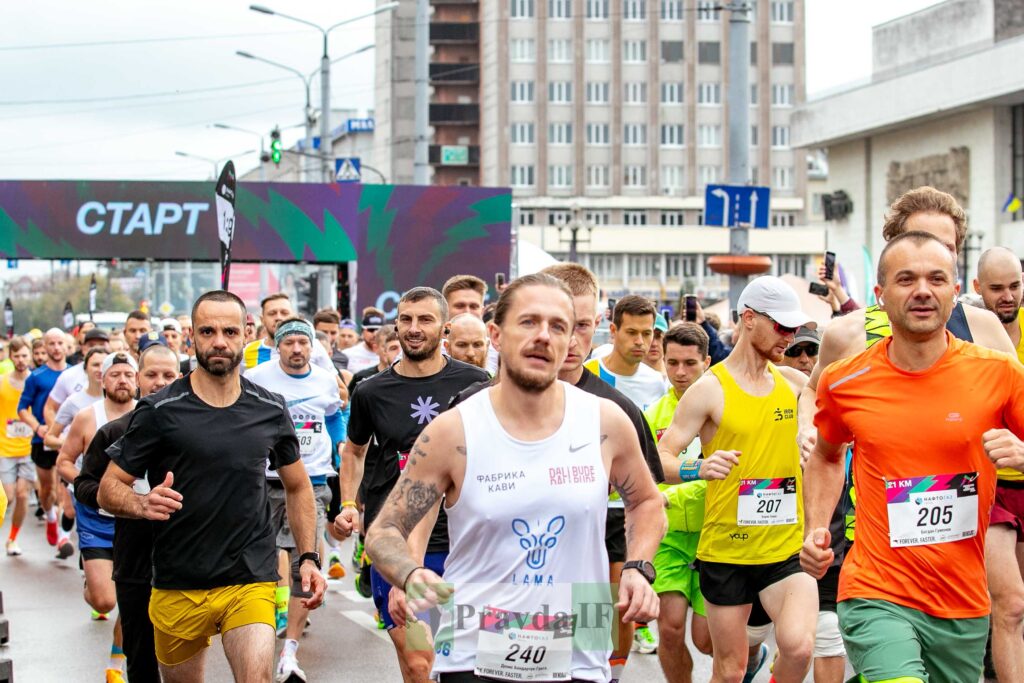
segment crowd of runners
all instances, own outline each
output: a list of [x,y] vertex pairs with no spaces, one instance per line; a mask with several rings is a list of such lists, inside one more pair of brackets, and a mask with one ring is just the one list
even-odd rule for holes
[[[749,682],[762,671],[777,683],[862,681],[868,683],[975,683],[985,672],[1006,683],[1024,681],[1024,399],[1024,327],[1021,259],[1000,246],[981,253],[970,292],[960,290],[958,265],[967,230],[965,212],[950,195],[924,186],[897,198],[886,217],[872,306],[856,302],[836,278],[819,273],[834,315],[827,325],[816,325],[789,284],[769,275],[750,280],[727,321],[696,308],[696,321],[668,320],[649,299],[630,294],[605,307],[600,282],[583,266],[565,262],[505,283],[490,302],[486,282],[469,274],[407,290],[390,322],[383,311],[366,307],[357,323],[326,309],[305,320],[284,293],[267,296],[254,316],[234,293],[213,290],[197,298],[189,315],[154,322],[138,310],[115,332],[84,323],[70,334],[57,327],[4,341],[0,355],[0,518],[8,516],[7,562],[20,561],[19,534],[43,532],[57,559],[78,563],[84,575],[83,598],[94,620],[113,619],[106,682],[203,681],[206,649],[218,633],[236,681],[305,681],[298,644],[329,583],[354,570],[356,590],[372,599],[405,681],[619,681],[633,656],[656,656],[669,683],[693,680],[692,648],[713,658],[712,682]],[[594,348],[595,333],[606,324],[610,342]],[[343,558],[340,544],[351,537],[354,553]]]

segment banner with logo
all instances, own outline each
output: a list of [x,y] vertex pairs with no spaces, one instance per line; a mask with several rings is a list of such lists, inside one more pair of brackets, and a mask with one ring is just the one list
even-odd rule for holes
[[235,199],[236,195],[234,163],[229,160],[225,165],[216,184],[215,195],[216,211],[218,227],[218,236],[220,243],[221,289],[228,290],[229,280],[231,260],[231,249],[234,236],[235,220]]
[[62,322],[65,331],[70,331],[75,325],[75,319],[73,307],[71,302],[67,301],[63,309]]

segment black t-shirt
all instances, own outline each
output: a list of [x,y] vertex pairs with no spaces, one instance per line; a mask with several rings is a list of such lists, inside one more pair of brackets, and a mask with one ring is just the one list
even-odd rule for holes
[[[358,446],[375,441],[379,448],[367,450],[367,460],[373,455],[375,462],[367,462],[364,471],[364,529],[370,527],[400,475],[400,453],[402,466],[417,437],[431,420],[447,408],[452,398],[469,385],[489,377],[482,369],[448,358],[446,364],[440,372],[427,377],[403,377],[391,367],[362,382],[352,396],[347,438]],[[447,518],[442,507],[428,545],[427,552],[448,552]]]
[[241,377],[241,395],[231,407],[213,408],[193,394],[190,377],[183,377],[157,393],[140,400],[119,447],[109,454],[122,469],[136,477],[146,476],[151,486],[161,485],[168,471],[173,472],[173,488],[183,496],[182,507],[165,522],[154,522],[153,583],[155,588],[184,590],[201,589],[278,580],[276,552],[265,473],[268,460],[272,469],[299,461],[299,444],[283,398]]
[[[360,501],[365,501],[367,482],[372,480],[373,476],[373,468],[379,459],[376,452],[379,448],[376,443],[371,441],[364,459],[364,471],[362,480],[357,494]],[[351,398],[354,394],[359,384],[381,372],[376,365],[372,365],[353,374],[352,378],[348,385],[348,390],[351,403]]]
[[[116,582],[149,585],[152,580],[152,521],[117,517],[115,521],[115,531],[113,545],[113,577]],[[75,497],[79,502],[94,508],[99,508],[97,497],[99,485],[110,461],[106,451],[125,434],[132,414],[128,413],[99,427],[84,455],[80,474],[74,482]]]
[[357,386],[367,379],[374,376],[380,372],[380,371],[377,365],[372,365],[361,370],[353,374],[353,376],[348,386],[350,396],[352,396]]

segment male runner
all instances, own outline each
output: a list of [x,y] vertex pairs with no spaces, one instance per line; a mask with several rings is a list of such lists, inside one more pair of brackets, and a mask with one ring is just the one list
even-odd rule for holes
[[41,367],[47,363],[48,355],[45,341],[42,337],[35,338],[30,335],[25,338],[28,339],[32,339],[31,346],[33,361],[33,369]]
[[634,401],[642,411],[659,399],[667,391],[668,383],[661,374],[643,363],[652,343],[657,312],[652,301],[636,295],[627,295],[617,301],[613,314],[613,320],[609,328],[612,338],[613,348],[605,358],[587,360],[585,367]]
[[[44,446],[59,452],[72,422],[75,416],[83,409],[103,399],[102,374],[103,364],[108,354],[106,347],[100,347],[89,350],[82,363],[86,379],[86,385],[73,393],[61,402],[54,418],[48,422],[48,431],[44,439]],[[69,367],[62,377],[74,369]],[[47,401],[52,401],[53,391]]]
[[359,337],[356,331],[355,323],[349,318],[340,320],[339,327],[337,349],[344,351],[356,345],[359,341]]
[[139,338],[153,329],[148,314],[140,310],[133,310],[128,314],[123,328],[125,340],[128,345],[129,351],[137,358],[138,354]]
[[18,405],[19,419],[33,431],[31,451],[31,459],[36,464],[40,503],[45,512],[47,541],[50,545],[57,546],[58,538],[57,480],[54,466],[58,452],[44,449],[43,438],[47,432],[44,408],[48,397],[59,376],[66,368],[63,332],[56,328],[52,328],[45,333],[42,340],[45,346],[46,360],[33,371],[26,380]]
[[[199,296],[192,309],[198,369],[140,402],[103,478],[98,499],[103,508],[117,515],[154,520],[153,589],[149,610],[154,626],[156,653],[164,681],[195,681],[204,679],[205,653],[212,635],[219,633],[236,681],[268,683],[272,679],[275,636],[274,595],[278,572],[265,473],[268,458],[284,484],[289,519],[300,556],[301,588],[311,596],[303,602],[310,610],[320,605],[325,587],[315,547],[315,505],[309,478],[301,461],[294,425],[281,399],[240,376],[245,306],[236,295],[218,289]],[[131,489],[135,480],[144,476],[154,488],[141,496]]]
[[329,353],[334,366],[338,371],[347,370],[348,358],[337,345],[340,331],[340,318],[337,312],[331,309],[324,309],[317,312],[313,318],[313,325],[316,332],[323,332],[328,336],[330,347]]
[[658,444],[663,458],[677,455],[699,435],[705,457],[699,475],[709,481],[706,493],[705,518],[697,551],[700,579],[714,650],[712,682],[735,681],[743,678],[748,658],[748,641],[745,629],[754,599],[758,598],[774,624],[780,654],[773,671],[778,683],[802,681],[810,665],[814,643],[817,590],[812,580],[801,571],[798,558],[802,536],[802,477],[797,443],[796,398],[806,378],[796,370],[776,366],[800,325],[814,324],[801,309],[799,299],[790,286],[775,277],[762,276],[747,284],[737,302],[742,332],[729,357],[696,382],[681,398],[672,422]]
[[[618,407],[556,380],[571,339],[574,320],[572,294],[563,283],[543,273],[515,279],[499,299],[490,339],[501,355],[500,381],[441,416],[418,437],[407,468],[370,533],[367,547],[379,572],[412,592],[411,609],[448,600],[454,585],[457,609],[445,611],[437,640],[435,673],[443,683],[485,680],[608,680],[612,609],[604,584],[608,559],[601,545],[604,522],[593,510],[604,504],[609,483],[619,490],[627,510],[627,540],[632,558],[620,581],[617,607],[626,609],[623,620],[656,618],[658,603],[649,583],[655,579],[650,560],[665,527],[660,498],[642,457],[634,428]],[[438,506],[443,495],[451,521],[451,551],[446,566],[447,582],[422,563],[407,541],[415,526]]]
[[664,344],[663,342],[665,334],[668,330],[668,322],[660,312],[655,315],[655,325],[651,344],[643,360],[644,364],[658,372],[663,378],[667,378],[667,374],[664,359]]
[[[294,317],[295,313],[288,295],[283,293],[277,293],[265,297],[261,302],[261,321],[265,335],[263,339],[251,342],[244,346],[241,372],[244,373],[262,363],[277,359],[278,350],[274,338],[277,325],[282,321]],[[336,373],[335,367],[326,351],[321,345],[317,344],[312,349],[311,362],[332,374]]]
[[[441,349],[442,328],[447,318],[447,305],[440,292],[428,287],[415,287],[404,294],[398,303],[397,328],[403,356],[391,366],[360,384],[352,396],[347,441],[343,450],[340,474],[342,509],[334,523],[335,533],[345,538],[359,528],[368,531],[407,463],[413,444],[424,428],[446,408],[454,396],[473,383],[489,379],[485,371],[443,356]],[[403,678],[407,683],[427,681],[434,653],[427,649],[417,649],[407,644],[407,628],[397,628],[387,608],[393,585],[371,566],[371,582],[375,604],[396,649]],[[441,514],[426,546],[424,563],[442,573],[449,545],[446,522]],[[354,497],[363,479],[364,462],[373,474],[362,493],[365,509],[361,525]],[[377,462],[365,462],[371,441],[380,446],[375,452]]]
[[489,351],[489,343],[486,327],[480,318],[470,313],[464,313],[455,316],[451,319],[448,337],[448,349],[452,358],[486,370]]
[[995,467],[1024,469],[1024,445],[1015,434],[1024,434],[1024,368],[1009,357],[954,338],[945,327],[958,295],[956,260],[942,240],[926,232],[911,232],[892,238],[880,257],[875,294],[889,321],[891,336],[864,352],[829,366],[821,375],[818,394],[817,439],[807,468],[806,535],[800,560],[806,571],[820,577],[833,559],[826,522],[837,501],[844,480],[842,444],[854,442],[853,474],[857,485],[858,526],[856,540],[844,566],[839,585],[839,622],[852,664],[864,681],[951,682],[976,681],[980,676],[988,629],[989,597],[984,581],[985,537],[995,493]]
[[[90,444],[97,430],[109,421],[131,412],[135,404],[137,367],[132,355],[125,353],[105,355],[101,372],[104,398],[78,413],[72,421],[58,457],[56,467],[64,482],[73,483],[79,473],[78,462]],[[114,521],[113,517],[101,509],[88,506],[74,500],[81,554],[85,578],[83,597],[93,611],[93,618],[105,620],[116,604],[116,593],[112,576]],[[114,625],[110,659],[106,673],[107,683],[122,683],[125,658],[122,646],[122,625],[119,617]]]
[[451,319],[462,314],[469,314],[478,318],[482,318],[485,297],[487,292],[487,284],[481,279],[472,275],[456,275],[449,278],[444,284],[441,291],[448,305],[449,315]]
[[820,345],[821,335],[816,329],[801,327],[797,332],[792,342],[784,353],[781,365],[795,369],[803,373],[809,377],[816,364]]
[[[284,398],[299,440],[300,454],[313,488],[316,505],[316,543],[323,537],[326,524],[326,509],[332,498],[326,479],[334,470],[334,457],[345,438],[342,428],[342,403],[337,391],[335,375],[310,364],[314,335],[313,328],[302,318],[290,318],[277,324],[275,335],[279,356],[278,362],[264,363],[247,373],[247,379]],[[298,640],[305,626],[309,610],[303,607],[298,597],[289,597],[289,578],[298,574],[298,558],[286,511],[283,483],[273,470],[267,469],[267,480],[277,547],[290,556],[291,560],[278,570],[285,574],[278,590],[278,604],[284,604],[284,625],[278,614],[278,630],[286,637],[276,671],[278,681],[305,680],[305,673],[299,668],[297,658]]]
[[[992,649],[993,663],[999,679],[1003,681],[1024,680],[1024,583],[1020,561],[1024,547],[1024,475],[1005,470],[1000,473],[986,544],[989,591],[992,598]],[[1023,295],[1021,262],[1014,252],[1003,247],[994,247],[982,253],[978,263],[977,278],[973,280],[974,291],[981,295],[986,308],[997,316],[1016,351],[1017,358],[1024,364],[1024,318],[1019,314]]]
[[363,309],[361,342],[343,351],[348,359],[348,370],[354,373],[376,364],[378,360],[377,350],[375,344],[375,332],[383,326],[385,318],[383,312],[373,307],[367,307]]
[[48,397],[44,410],[47,424],[51,424],[60,407],[71,395],[84,389],[89,384],[89,376],[82,361],[87,353],[94,348],[107,349],[110,339],[106,332],[98,329],[93,329],[86,333],[81,348],[82,359],[76,364],[72,364],[70,358],[67,359],[68,367],[57,380]]
[[[114,519],[113,551],[113,577],[123,644],[122,648],[127,661],[128,680],[132,683],[160,683],[153,636],[153,627],[148,614],[151,581],[152,523],[148,520],[137,520],[118,517]],[[74,482],[75,499],[80,504],[95,509],[100,509],[97,495],[101,479],[111,459],[105,451],[124,435],[132,415],[128,413],[98,428],[84,455],[79,475]],[[146,346],[143,340],[137,377],[140,395],[144,397],[154,393],[173,382],[180,376],[178,354],[160,343]],[[148,483],[141,478],[134,483],[140,493],[148,491]]]
[[22,555],[22,551],[17,543],[17,537],[27,513],[30,492],[36,480],[36,471],[30,457],[32,428],[20,419],[17,408],[25,383],[30,373],[31,356],[28,344],[21,337],[14,337],[8,345],[9,358],[14,370],[0,376],[0,421],[3,425],[3,431],[0,435],[0,482],[13,509],[11,529],[6,544],[6,554],[10,556]]

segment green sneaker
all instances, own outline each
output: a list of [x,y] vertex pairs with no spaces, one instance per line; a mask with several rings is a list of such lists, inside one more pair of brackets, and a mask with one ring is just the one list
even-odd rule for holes
[[658,639],[651,631],[647,625],[636,628],[634,634],[633,650],[641,654],[652,654],[656,652],[658,647]]
[[352,565],[358,569],[361,565],[364,552],[364,544],[358,538],[355,543],[352,558]]

